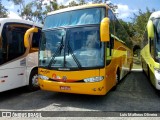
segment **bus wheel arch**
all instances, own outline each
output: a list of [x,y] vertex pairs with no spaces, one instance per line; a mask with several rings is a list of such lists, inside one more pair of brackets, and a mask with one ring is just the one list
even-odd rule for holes
[[30,73],[29,79],[29,83],[28,87],[30,91],[38,90],[39,89],[38,80],[38,68],[36,67],[32,69]]

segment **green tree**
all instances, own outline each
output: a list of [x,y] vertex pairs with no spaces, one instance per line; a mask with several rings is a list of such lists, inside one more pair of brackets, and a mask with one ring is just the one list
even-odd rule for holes
[[68,6],[68,7],[77,6],[79,5],[77,4],[74,0],[70,2]]
[[0,18],[8,17],[7,16],[7,9],[2,5],[1,0],[0,1]]
[[[32,15],[34,19],[34,21],[37,21],[42,22],[45,16],[43,12],[42,13],[43,0],[38,0],[33,2]],[[33,9],[34,7],[34,11]]]
[[101,0],[92,0],[92,3],[103,3],[103,1]]
[[82,5],[86,4],[85,0],[79,0],[79,5]]
[[45,9],[46,9],[44,13],[47,14],[47,13],[52,11],[60,9],[57,7],[59,7],[57,1],[58,0],[50,0],[49,3],[50,1],[49,5],[45,5]]
[[85,0],[78,0],[78,2],[75,2],[74,0],[70,2],[69,5],[65,5],[67,6],[60,4],[62,5],[59,5],[58,9],[63,9],[63,8],[77,6],[86,4]]
[[42,11],[42,4],[44,0],[35,0],[26,4],[25,1],[26,0],[7,0],[12,2],[17,6],[19,6],[19,9],[17,11],[20,16],[24,19],[30,20],[36,22],[41,22],[43,20],[44,16],[43,12]]
[[132,38],[133,37],[135,33],[135,29],[133,29],[133,24],[130,22],[126,22],[121,19],[119,19],[120,24],[123,26],[130,38]]
[[118,10],[118,6],[110,2],[110,0],[92,0],[92,3],[106,3],[114,13],[116,10],[117,8]]
[[25,0],[7,0],[13,2],[15,4],[13,5],[18,5],[19,7],[20,8],[16,11],[19,13],[20,16],[21,14],[22,13],[24,8],[25,8]]
[[127,32],[130,37],[130,39],[131,39],[134,46],[136,45],[140,46],[143,39],[144,33],[145,32],[147,23],[149,18],[151,14],[151,13],[155,11],[154,9],[152,10],[148,10],[150,9],[146,8],[146,12],[142,12],[142,10],[139,10],[137,14],[133,14],[133,17],[131,18],[132,22],[126,22],[122,20],[119,20],[119,21],[123,26]]
[[148,20],[151,14],[151,13],[155,11],[154,9],[152,10],[148,10],[150,9],[146,8],[146,12],[142,12],[142,10],[139,10],[138,14],[134,14],[134,17],[130,19],[134,20],[133,21],[131,27],[130,25],[130,29],[131,29],[134,31],[134,35],[131,37],[134,44],[139,44],[139,46],[142,40],[144,35],[144,31],[145,31]]
[[105,0],[105,4],[106,2],[108,6],[110,7],[110,8],[114,13],[118,8],[118,6],[110,2],[108,2],[108,4],[107,1],[108,1],[110,0],[106,0]]
[[74,0],[70,2],[69,5],[65,6],[68,7],[70,7],[82,5],[86,4],[85,0],[80,0],[77,2],[75,2]]
[[62,5],[59,5],[58,9],[62,9],[67,7],[67,6],[60,4]]

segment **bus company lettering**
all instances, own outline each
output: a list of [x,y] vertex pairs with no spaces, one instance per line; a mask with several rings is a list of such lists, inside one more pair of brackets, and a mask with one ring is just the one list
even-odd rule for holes
[[42,74],[47,74],[51,72],[48,70],[40,70],[41,75]]

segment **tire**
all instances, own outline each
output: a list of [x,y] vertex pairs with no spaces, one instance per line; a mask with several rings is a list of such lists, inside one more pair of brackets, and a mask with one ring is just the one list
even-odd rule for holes
[[115,91],[117,87],[118,82],[119,84],[120,78],[120,72],[118,68],[116,75],[116,84],[117,85],[113,86],[112,91]]
[[142,61],[141,67],[142,65],[142,72],[145,73],[144,69],[144,65]]
[[141,58],[141,62],[142,72],[145,73],[143,60],[142,59],[142,55]]
[[148,79],[150,82],[150,71],[148,65],[147,67],[147,73]]
[[118,68],[116,75],[116,79],[117,85],[120,81],[120,72]]
[[130,67],[129,74],[132,70],[132,66],[133,66],[131,62]]
[[29,83],[28,88],[30,91],[34,91],[39,89],[38,78],[38,70],[32,70],[32,71],[29,78]]

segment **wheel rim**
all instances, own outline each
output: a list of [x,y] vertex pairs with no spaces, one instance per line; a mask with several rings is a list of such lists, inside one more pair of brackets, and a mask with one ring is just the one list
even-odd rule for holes
[[35,74],[32,78],[32,84],[34,87],[38,87],[38,74]]

